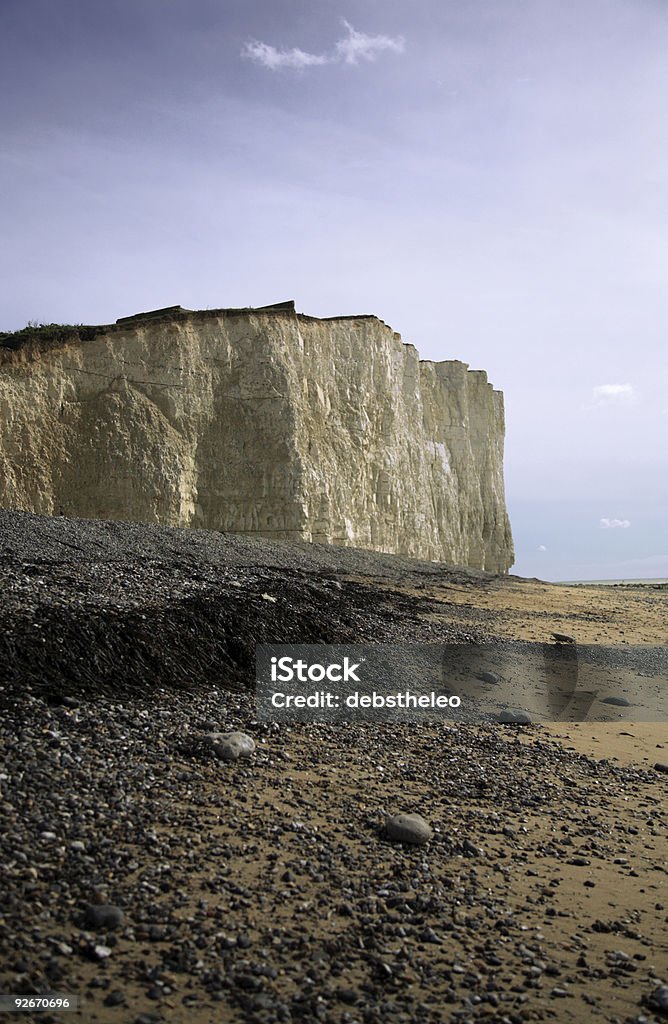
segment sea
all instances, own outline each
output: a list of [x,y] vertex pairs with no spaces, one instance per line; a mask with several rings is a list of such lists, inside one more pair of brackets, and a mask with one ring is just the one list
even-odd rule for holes
[[663,585],[668,585],[668,578],[643,578],[639,579],[631,578],[623,579],[580,580],[558,581],[554,581],[560,585],[607,586],[644,585],[652,586]]

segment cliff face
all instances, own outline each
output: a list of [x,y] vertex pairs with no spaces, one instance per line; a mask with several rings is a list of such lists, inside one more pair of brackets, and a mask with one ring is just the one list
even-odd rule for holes
[[504,400],[481,371],[469,371],[462,361],[420,362],[416,351],[374,316],[318,320],[279,308],[271,310],[217,311],[132,319],[101,329],[91,338],[32,343],[0,351],[0,506],[43,513],[160,523],[370,548],[503,572],[513,563],[513,551],[503,487]]

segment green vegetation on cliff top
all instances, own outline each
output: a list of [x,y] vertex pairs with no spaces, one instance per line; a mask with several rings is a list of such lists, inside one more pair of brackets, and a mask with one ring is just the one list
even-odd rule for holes
[[72,325],[52,323],[46,324],[36,323],[29,321],[25,328],[12,332],[0,332],[0,347],[11,349],[18,349],[35,342],[61,342],[70,339],[89,340],[106,328],[99,326],[89,326],[81,324]]

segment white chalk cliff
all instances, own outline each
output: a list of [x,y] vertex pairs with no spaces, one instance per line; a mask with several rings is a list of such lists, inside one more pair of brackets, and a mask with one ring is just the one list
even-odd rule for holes
[[22,339],[21,335],[0,342],[0,506],[50,514],[159,523],[367,548],[504,572],[513,562],[512,538],[503,495],[504,400],[482,371],[471,371],[463,361],[420,362],[417,351],[374,316],[319,319],[295,313],[292,303],[258,310],[170,311],[54,338]]

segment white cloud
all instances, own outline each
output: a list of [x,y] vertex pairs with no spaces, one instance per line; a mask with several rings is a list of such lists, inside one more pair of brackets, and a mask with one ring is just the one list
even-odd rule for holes
[[541,552],[545,552],[547,551],[547,547],[545,545],[541,544],[539,544],[537,550]]
[[404,40],[400,37],[391,37],[384,35],[371,36],[358,31],[343,18],[348,35],[338,41],[330,54],[315,54],[296,48],[280,50],[262,41],[254,40],[247,41],[241,52],[241,56],[254,61],[271,70],[286,68],[299,69],[336,63],[356,64],[363,60],[373,61],[380,52],[387,51],[398,53],[404,52]]
[[632,385],[628,384],[605,384],[594,387],[592,395],[594,405],[611,405],[630,404],[638,401],[638,395],[635,389]]
[[630,521],[626,519],[606,518],[600,518],[600,529],[612,529],[619,528],[626,529],[630,527],[631,525]]
[[294,48],[287,50],[279,50],[272,46],[260,41],[253,40],[246,43],[242,51],[242,55],[272,70],[276,70],[280,68],[303,68],[330,63],[330,58],[324,55],[313,54]]
[[348,37],[341,40],[336,44],[336,52],[340,59],[349,64],[355,64],[362,60],[374,60],[378,53],[388,50],[398,53],[404,52],[404,40],[400,37],[393,38],[383,35],[372,36],[356,31],[352,25],[343,18],[343,23],[348,32]]

